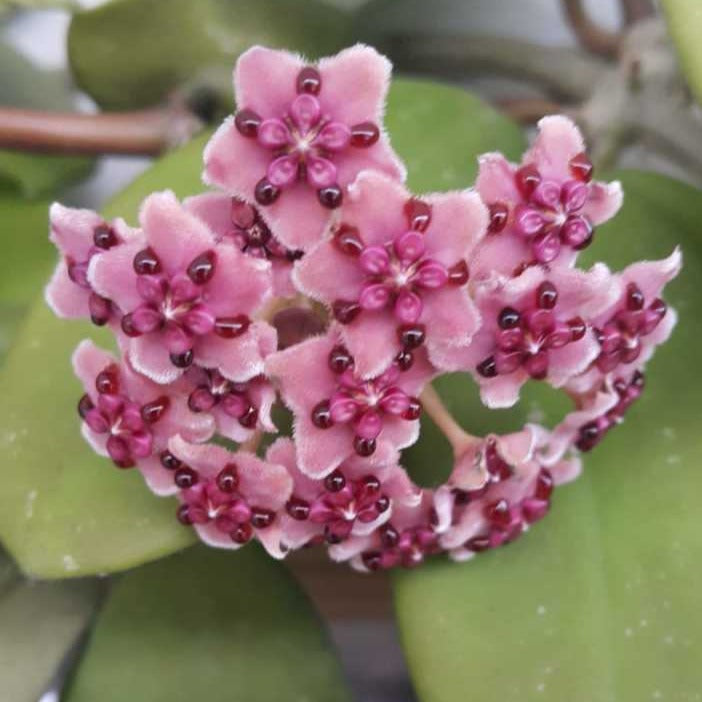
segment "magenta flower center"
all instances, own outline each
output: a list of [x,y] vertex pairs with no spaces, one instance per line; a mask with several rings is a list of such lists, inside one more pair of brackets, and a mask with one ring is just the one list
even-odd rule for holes
[[341,470],[336,470],[324,480],[324,491],[312,501],[303,500],[293,496],[286,506],[288,514],[293,518],[301,521],[308,520],[317,524],[323,524],[325,538],[329,544],[339,543],[349,537],[356,521],[363,523],[373,522],[390,507],[390,499],[381,489],[381,483],[375,475],[369,475],[358,480],[348,481]]
[[399,566],[410,568],[420,565],[426,556],[440,551],[437,535],[430,525],[421,525],[398,532],[391,524],[387,524],[379,529],[381,548],[367,551],[361,554],[362,561],[367,568],[372,571],[388,569]]
[[524,306],[521,310],[505,306],[498,315],[495,339],[495,352],[477,366],[477,371],[484,377],[488,378],[512,373],[522,367],[533,379],[544,379],[548,373],[550,350],[558,349],[583,338],[588,328],[580,317],[571,318],[566,321],[560,319],[557,311],[558,293],[556,287],[546,280],[537,288],[533,304]]
[[200,383],[190,394],[188,400],[188,406],[192,411],[197,413],[211,411],[214,407],[218,407],[226,414],[237,419],[241,425],[247,428],[252,428],[256,426],[259,412],[249,395],[246,383],[234,383],[223,376],[216,370],[204,370],[204,382]]
[[590,451],[601,442],[610,429],[623,422],[625,415],[631,406],[641,395],[645,386],[645,377],[640,371],[636,371],[629,382],[619,377],[614,381],[613,386],[619,399],[616,405],[606,413],[580,427],[575,445],[582,451]]
[[251,322],[245,315],[218,318],[207,305],[207,284],[215,274],[216,256],[215,251],[206,251],[193,259],[185,272],[169,276],[163,273],[161,264],[153,249],[147,248],[137,253],[132,266],[137,274],[137,291],[144,302],[121,319],[122,330],[131,338],[153,333],[161,333],[172,363],[179,368],[189,367],[193,361],[193,346],[195,338],[213,333],[229,340],[245,333]]
[[463,260],[448,268],[426,253],[425,232],[431,220],[431,207],[420,200],[412,199],[404,205],[409,228],[383,245],[366,246],[357,228],[342,224],[335,233],[334,243],[341,252],[356,259],[364,280],[357,301],[336,299],[332,306],[335,317],[342,324],[351,323],[363,310],[370,311],[391,310],[398,323],[398,335],[403,348],[410,350],[424,343],[425,328],[418,323],[423,311],[423,297],[450,284],[458,286],[465,284],[468,279],[468,266]]
[[599,369],[605,373],[611,372],[621,363],[631,363],[639,357],[642,349],[642,338],[653,332],[667,313],[667,305],[662,299],[656,298],[647,306],[642,292],[634,283],[630,283],[627,288],[623,306],[602,328],[595,331],[601,347],[601,353],[596,362]]
[[329,208],[337,208],[342,202],[342,191],[338,183],[338,171],[334,161],[349,148],[368,148],[378,141],[380,134],[378,126],[370,121],[350,126],[335,120],[325,111],[318,97],[323,87],[320,73],[313,66],[300,70],[296,84],[297,96],[279,115],[263,119],[252,110],[245,108],[235,114],[235,127],[244,137],[256,140],[260,146],[271,152],[271,159],[265,176],[260,180],[255,189],[256,202],[265,206],[277,200],[282,190],[303,181],[315,189],[321,204]]
[[[514,229],[528,243],[535,263],[548,263],[556,259],[564,246],[580,250],[588,246],[593,238],[593,226],[583,211],[590,195],[590,182],[592,175],[592,165],[585,154],[579,154],[570,161],[570,170],[573,178],[562,183],[545,179],[534,165],[529,164],[517,170],[514,180],[524,201],[514,207],[512,214]],[[508,223],[510,214],[508,205],[502,201],[490,204],[490,232],[497,233],[503,230]]]
[[271,525],[275,515],[269,510],[250,506],[238,490],[239,484],[238,466],[232,463],[225,466],[214,479],[201,480],[197,472],[181,463],[175,471],[174,479],[177,485],[182,488],[181,495],[184,501],[178,510],[178,517],[182,524],[213,524],[217,530],[228,535],[234,543],[244,544],[252,538],[254,528],[261,529]]
[[90,429],[97,434],[107,434],[106,448],[111,459],[120,468],[133,467],[136,459],[145,458],[151,455],[153,447],[153,437],[150,427],[161,419],[170,406],[170,399],[165,395],[141,406],[120,393],[118,368],[111,364],[101,371],[96,378],[95,385],[98,392],[97,404],[93,403],[89,395],[82,396],[78,406],[79,413]]
[[358,455],[368,456],[375,452],[377,438],[381,433],[385,421],[390,417],[399,418],[410,421],[417,420],[422,409],[418,399],[407,394],[399,385],[401,371],[397,364],[393,364],[386,372],[376,378],[365,380],[357,378],[353,371],[353,359],[344,347],[338,345],[329,354],[329,367],[337,376],[337,388],[330,398],[320,401],[312,410],[311,418],[314,425],[321,429],[326,429],[336,424],[350,424],[355,432],[354,449]]

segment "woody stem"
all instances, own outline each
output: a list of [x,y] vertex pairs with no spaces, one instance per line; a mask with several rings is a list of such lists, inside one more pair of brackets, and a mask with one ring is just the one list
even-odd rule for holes
[[423,410],[434,422],[449,442],[455,455],[458,456],[479,439],[465,431],[459,424],[450,412],[434,387],[429,383],[420,396]]

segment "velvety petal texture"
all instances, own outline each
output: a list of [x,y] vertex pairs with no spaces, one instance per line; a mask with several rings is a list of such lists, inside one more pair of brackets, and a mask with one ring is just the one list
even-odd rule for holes
[[205,181],[247,201],[259,203],[262,217],[283,244],[293,250],[306,250],[320,240],[334,210],[342,203],[346,186],[365,168],[380,171],[395,179],[404,179],[404,168],[394,152],[382,127],[383,110],[391,72],[390,62],[370,47],[360,44],[310,66],[298,55],[256,46],[241,55],[235,68],[234,83],[238,112],[219,128],[205,149]]

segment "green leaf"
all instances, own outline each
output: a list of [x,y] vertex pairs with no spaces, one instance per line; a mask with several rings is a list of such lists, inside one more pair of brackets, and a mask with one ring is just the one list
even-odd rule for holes
[[124,702],[128,700],[156,702],[190,702],[195,699],[206,699],[210,702],[267,702],[284,699],[293,702],[347,702],[350,698],[333,650],[307,598],[284,567],[252,544],[237,554],[199,547],[127,574],[114,587],[95,628],[86,653],[66,697],[67,702]]
[[[0,105],[37,109],[66,110],[73,107],[66,74],[58,71],[42,71],[8,45],[0,42]],[[6,150],[0,150],[0,190],[11,190],[29,198],[39,197],[86,176],[92,168],[92,160],[88,158],[30,154]]]
[[0,197],[0,220],[3,224],[4,251],[0,263],[0,363],[4,357],[12,338],[22,321],[28,307],[36,297],[37,291],[42,288],[50,270],[50,262],[55,261],[55,254],[46,236],[48,202],[26,202],[6,195]]
[[47,689],[72,648],[92,617],[100,597],[101,588],[96,580],[86,580],[59,582],[30,582],[15,578],[12,586],[5,590],[0,587],[0,678],[2,682],[3,698],[15,702],[36,702]]
[[[634,260],[665,257],[680,242],[686,259],[682,275],[671,286],[667,297],[681,316],[672,339],[649,364],[646,392],[627,418],[593,453],[585,456],[585,473],[575,484],[556,490],[553,513],[515,544],[460,566],[441,559],[414,573],[402,574],[395,579],[396,607],[404,646],[418,694],[423,702],[464,701],[467,689],[477,699],[536,701],[602,702],[658,699],[691,700],[699,694],[699,641],[702,634],[702,590],[697,586],[702,558],[702,540],[699,527],[700,462],[699,399],[702,394],[698,349],[702,326],[696,307],[702,264],[698,219],[699,191],[662,176],[635,172],[621,172],[626,197],[622,214],[598,230],[594,246],[585,253],[583,266],[602,259],[618,270]],[[480,416],[463,417],[469,428],[487,426],[487,411]]]
[[662,8],[667,19],[669,31],[676,48],[684,74],[697,101],[702,104],[702,48],[700,44],[699,37],[702,30],[702,7],[697,0],[661,0]]
[[347,13],[317,0],[200,0],[196,3],[186,0],[114,0],[104,6],[75,14],[69,33],[69,58],[77,83],[105,109],[125,109],[158,103],[182,86],[196,95],[199,88],[209,89],[217,99],[219,109],[232,110],[231,71],[237,56],[251,45],[258,43],[277,48],[291,48],[313,57],[335,52],[347,42]]
[[[137,473],[116,471],[107,460],[95,456],[80,436],[75,404],[82,391],[70,371],[70,356],[79,339],[89,336],[105,342],[107,335],[86,324],[56,320],[39,299],[10,354],[0,377],[0,450],[5,458],[0,465],[3,487],[0,491],[0,537],[24,571],[45,578],[116,571],[174,552],[192,540],[191,533],[175,522],[173,501],[151,497]],[[464,187],[473,180],[477,154],[500,145],[513,157],[521,150],[521,131],[474,97],[458,89],[421,82],[396,81],[390,95],[387,119],[394,143],[411,168],[410,184],[417,189]],[[107,216],[122,215],[134,223],[139,202],[151,191],[171,187],[180,197],[200,191],[201,154],[207,135],[166,156],[118,196],[106,209]],[[26,508],[31,495],[35,495],[30,517]],[[446,133],[460,135],[447,142]]]

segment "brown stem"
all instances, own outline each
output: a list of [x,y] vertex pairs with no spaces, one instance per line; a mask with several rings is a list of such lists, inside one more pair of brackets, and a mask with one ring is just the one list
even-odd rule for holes
[[427,413],[447,439],[451,445],[455,456],[459,456],[466,451],[468,447],[479,439],[465,431],[458,423],[446,407],[438,393],[430,383],[424,389],[420,397],[423,411]]
[[641,20],[654,16],[656,12],[653,2],[650,0],[620,0],[621,5],[624,18],[624,22],[626,26],[633,24]]
[[167,106],[131,112],[92,114],[54,112],[6,107],[0,108],[0,148],[49,153],[92,154],[125,154],[154,155],[186,141],[202,128],[202,122],[191,113],[181,107]]
[[521,99],[503,99],[497,101],[497,106],[510,117],[514,120],[522,124],[532,124],[538,121],[542,117],[549,114],[562,113],[566,110],[563,105],[557,102],[549,100],[545,98],[523,98]]
[[582,47],[596,54],[609,58],[616,57],[620,42],[620,34],[607,31],[591,20],[584,9],[582,0],[562,0],[562,6],[572,28]]

